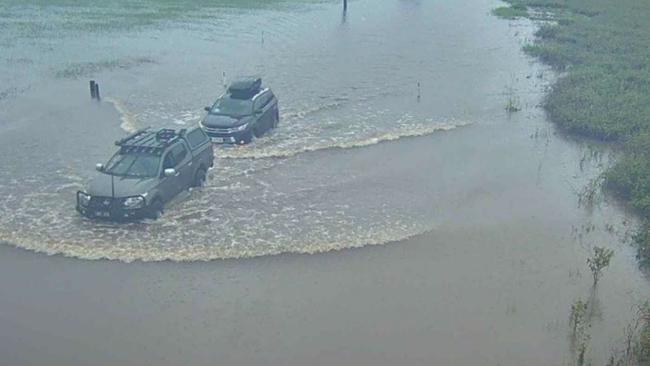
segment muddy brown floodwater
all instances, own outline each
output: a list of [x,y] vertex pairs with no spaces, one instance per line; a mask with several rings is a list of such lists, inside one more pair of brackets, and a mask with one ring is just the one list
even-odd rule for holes
[[[650,286],[635,262],[634,249],[625,240],[636,224],[634,218],[605,198],[588,207],[579,204],[579,193],[612,161],[608,150],[566,139],[553,128],[538,105],[556,75],[521,52],[521,46],[532,39],[535,25],[526,20],[504,21],[489,15],[496,1],[357,0],[343,17],[339,1],[196,1],[173,5],[159,0],[71,3],[0,0],[0,243],[0,365],[333,365],[569,365],[573,360],[569,347],[569,309],[574,300],[594,299],[587,356],[594,365],[603,365],[614,348],[621,345],[624,327],[634,318],[634,306],[648,297]],[[221,91],[224,76],[259,73],[281,98],[281,126],[272,134],[242,148],[216,148],[217,163],[206,187],[183,195],[158,221],[121,225],[88,221],[74,213],[74,194],[94,172],[93,164],[109,157],[112,141],[137,127],[195,126],[203,110]],[[594,292],[586,259],[596,245],[617,251]],[[88,101],[87,79],[99,80],[104,98],[100,104]],[[504,109],[509,96],[515,98],[523,110],[509,115]]]

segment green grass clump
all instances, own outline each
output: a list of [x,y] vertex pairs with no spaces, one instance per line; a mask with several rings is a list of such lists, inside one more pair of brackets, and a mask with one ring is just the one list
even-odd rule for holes
[[[625,200],[650,223],[650,2],[633,0],[508,0],[513,6],[526,6],[530,15],[549,11],[554,14],[553,25],[543,25],[536,34],[537,40],[532,44],[525,47],[525,51],[562,72],[563,76],[554,86],[547,96],[544,105],[551,119],[568,132],[604,141],[610,141],[622,147],[622,155],[617,164],[605,173],[605,187]],[[646,262],[650,263],[650,224],[636,237],[640,245],[639,256]]]
[[525,17],[528,16],[527,7],[521,4],[512,4],[512,6],[506,6],[493,9],[492,13],[497,16],[508,19],[513,19],[521,17]]

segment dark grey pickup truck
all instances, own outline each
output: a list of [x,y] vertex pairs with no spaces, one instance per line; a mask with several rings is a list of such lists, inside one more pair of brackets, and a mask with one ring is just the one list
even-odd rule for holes
[[97,164],[98,173],[90,182],[86,190],[77,192],[76,209],[85,217],[121,220],[148,218],[157,218],[163,213],[164,205],[185,189],[201,186],[205,182],[207,170],[214,165],[213,148],[209,138],[200,128],[176,131],[171,129],[152,130],[148,128],[138,131],[116,142],[119,149],[107,164]]

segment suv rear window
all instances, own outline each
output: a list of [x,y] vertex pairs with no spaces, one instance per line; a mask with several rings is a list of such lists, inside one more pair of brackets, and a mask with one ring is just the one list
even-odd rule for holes
[[199,146],[207,142],[208,138],[205,134],[201,129],[197,128],[187,134],[187,140],[191,148],[194,149]]

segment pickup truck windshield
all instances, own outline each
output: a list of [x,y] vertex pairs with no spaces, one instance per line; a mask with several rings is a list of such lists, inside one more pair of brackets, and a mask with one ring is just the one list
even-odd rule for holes
[[131,177],[154,177],[157,175],[160,161],[160,157],[156,155],[143,153],[128,153],[126,154],[116,153],[107,164],[104,172],[111,175]]
[[228,97],[224,97],[216,101],[216,102],[212,107],[210,113],[214,114],[232,116],[244,116],[252,114],[252,101],[244,99],[236,99]]

